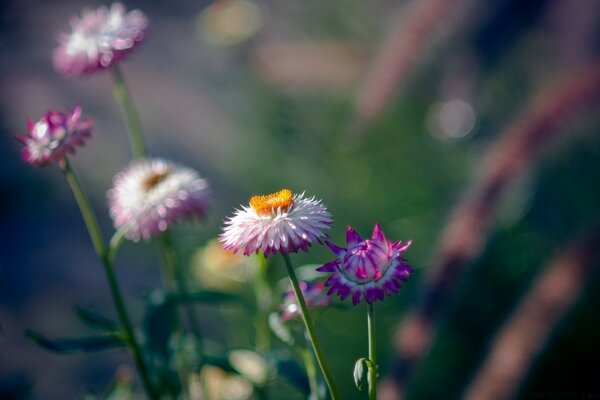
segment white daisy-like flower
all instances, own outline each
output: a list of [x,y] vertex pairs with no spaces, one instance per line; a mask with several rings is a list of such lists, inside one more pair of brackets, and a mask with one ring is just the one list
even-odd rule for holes
[[126,238],[138,242],[141,238],[146,239],[166,230],[171,224],[179,220],[197,217],[201,218],[205,216],[208,210],[209,202],[209,193],[207,181],[201,178],[194,170],[160,159],[135,160],[125,169],[117,174],[114,179],[114,187],[107,193],[110,205],[110,214],[117,229],[124,227]]
[[304,193],[294,195],[288,188],[272,194],[252,197],[249,205],[235,211],[234,216],[225,221],[225,226],[219,238],[226,250],[231,250],[235,253],[242,250],[244,255],[249,255],[260,250],[267,257],[272,254],[279,253],[283,254],[300,250],[307,251],[313,241],[320,242],[322,238],[328,238],[323,230],[331,228],[332,222],[330,214],[320,200],[305,197]]
[[68,76],[78,76],[90,73],[110,67],[120,60],[143,40],[148,24],[146,16],[139,10],[127,11],[122,3],[115,3],[109,8],[102,6],[94,10],[84,9],[80,17],[74,16],[70,19],[71,32],[60,34],[58,38],[60,44],[54,53],[53,59],[55,68],[59,73]]

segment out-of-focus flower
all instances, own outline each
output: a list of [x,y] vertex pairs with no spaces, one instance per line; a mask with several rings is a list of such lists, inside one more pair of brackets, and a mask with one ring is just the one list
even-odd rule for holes
[[258,262],[257,257],[245,257],[240,254],[235,254],[229,250],[225,250],[218,240],[211,240],[206,246],[198,250],[194,255],[192,261],[192,269],[195,276],[202,285],[201,287],[222,290],[235,290],[240,288],[243,284],[252,280],[258,269]]
[[196,217],[201,218],[205,216],[208,210],[209,202],[208,183],[193,170],[161,159],[135,160],[126,168],[115,176],[113,188],[107,193],[110,205],[110,214],[117,229],[123,228],[128,239],[138,242],[141,238],[148,239],[152,236],[165,231],[173,223],[179,220]]
[[249,381],[236,375],[226,372],[218,367],[206,366],[202,368],[202,373],[201,381],[205,383],[204,389],[208,399],[221,400],[248,400],[252,398],[253,394],[253,386]]
[[122,3],[115,3],[109,8],[102,6],[95,10],[86,9],[82,11],[81,17],[73,16],[70,21],[71,33],[61,33],[58,38],[60,44],[54,53],[53,59],[55,68],[59,73],[68,76],[78,76],[110,67],[120,60],[143,40],[148,23],[146,16],[139,10],[126,11]]
[[412,269],[400,255],[411,245],[411,241],[404,243],[400,241],[392,242],[386,238],[379,224],[377,222],[370,239],[363,240],[355,230],[349,226],[346,233],[347,248],[340,248],[329,242],[325,242],[338,258],[316,269],[319,271],[332,273],[324,285],[330,287],[328,294],[332,295],[337,293],[342,300],[351,295],[355,306],[363,298],[369,303],[379,300],[384,300],[385,296],[399,291],[402,281],[406,281]]
[[[324,287],[324,281],[309,282],[303,281],[299,284],[308,308],[316,308],[328,306],[330,303],[329,298],[326,293]],[[290,285],[284,297],[283,303],[281,306],[281,319],[287,321],[295,318],[301,315],[300,309],[294,293]]]
[[16,135],[16,139],[26,146],[21,150],[22,159],[29,164],[36,165],[41,167],[55,163],[61,160],[69,153],[74,153],[77,146],[83,146],[85,142],[92,134],[93,119],[89,118],[82,120],[81,118],[82,110],[80,106],[76,106],[73,110],[65,113],[53,110],[48,112],[39,121],[35,122],[32,120],[28,120],[28,135]]
[[228,359],[232,366],[244,377],[257,386],[262,386],[266,383],[268,376],[268,366],[265,358],[255,351],[247,350],[234,350],[230,352]]
[[252,38],[260,29],[263,25],[263,14],[260,8],[253,2],[246,0],[218,0],[207,6],[198,19],[199,27],[199,32],[205,40],[211,44],[221,46],[234,45]]
[[242,206],[242,210],[236,210],[234,216],[225,221],[225,226],[220,237],[225,249],[231,250],[235,253],[241,250],[245,256],[261,250],[267,258],[270,254],[296,252],[300,249],[307,251],[313,241],[319,241],[327,236],[323,230],[330,228],[332,221],[329,213],[321,201],[314,198],[305,198],[304,193],[293,195],[290,189],[284,189],[273,194],[251,197],[249,206]]

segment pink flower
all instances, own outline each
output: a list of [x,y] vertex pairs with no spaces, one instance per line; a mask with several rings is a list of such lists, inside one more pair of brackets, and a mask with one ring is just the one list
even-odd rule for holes
[[89,118],[81,121],[82,110],[80,106],[76,106],[73,110],[65,113],[54,110],[49,111],[38,121],[28,120],[28,135],[16,135],[16,139],[25,146],[21,151],[22,159],[29,164],[36,165],[41,167],[55,163],[61,160],[69,153],[75,153],[77,146],[83,146],[85,142],[92,134],[93,119]]
[[142,159],[135,160],[126,168],[115,176],[113,188],[108,192],[110,207],[110,214],[117,229],[125,229],[125,234],[128,239],[138,242],[141,238],[147,239],[159,233],[166,231],[169,226],[180,220],[196,217],[203,218],[209,209],[209,196],[208,183],[193,170],[161,159]]
[[148,23],[146,16],[140,10],[127,11],[121,3],[115,3],[109,8],[103,6],[95,10],[83,9],[81,17],[73,16],[70,21],[72,32],[60,34],[58,38],[59,46],[54,53],[53,60],[56,71],[67,76],[78,76],[110,67],[120,60],[143,40]]
[[[325,292],[324,287],[324,281],[319,281],[311,282],[301,281],[300,285],[304,298],[309,309],[324,307],[328,306],[330,302],[329,298]],[[290,285],[284,297],[283,303],[281,306],[281,319],[287,321],[299,317],[301,314],[300,309],[295,295]]]
[[404,243],[400,241],[392,242],[386,238],[379,224],[376,224],[370,239],[363,240],[352,227],[348,227],[346,236],[347,248],[340,248],[331,243],[325,242],[338,258],[316,269],[319,271],[332,273],[324,285],[330,287],[328,295],[338,294],[341,300],[351,296],[355,306],[363,298],[369,303],[379,300],[384,300],[385,296],[398,292],[401,286],[401,282],[406,280],[413,270],[400,255],[411,245],[411,241]]
[[225,249],[231,250],[235,253],[242,250],[244,255],[248,255],[262,251],[266,257],[276,253],[296,252],[300,249],[307,251],[313,241],[319,241],[327,236],[323,229],[329,229],[332,223],[330,215],[323,204],[314,198],[305,198],[304,193],[294,195],[288,188],[275,193],[262,196],[253,196],[248,207],[244,206],[225,222],[225,226],[219,238]]

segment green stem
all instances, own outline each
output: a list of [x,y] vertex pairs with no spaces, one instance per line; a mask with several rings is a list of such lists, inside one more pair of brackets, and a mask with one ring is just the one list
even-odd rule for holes
[[140,121],[134,105],[132,97],[125,82],[123,75],[117,63],[112,67],[113,77],[113,93],[121,109],[122,114],[127,126],[129,134],[129,140],[134,157],[146,157],[147,155]]
[[284,253],[283,256],[291,284],[300,308],[304,323],[318,363],[323,374],[333,400],[340,399],[328,365],[323,355],[315,330],[313,322],[308,311],[308,309],[297,278],[288,254]]
[[[116,249],[112,251],[107,250],[102,234],[91,206],[88,198],[84,190],[69,163],[66,157],[61,163],[61,169],[69,184],[79,207],[93,245],[98,256],[101,260],[107,277],[113,300],[115,306],[122,326],[125,334],[126,341],[135,361],[146,391],[148,395],[151,399],[158,399],[159,396],[151,383],[149,372],[142,354],[141,348],[138,343],[134,333],[133,327],[129,318],[117,279],[112,261]],[[111,239],[111,248],[116,248],[120,239],[116,239],[114,244]]]
[[368,333],[369,359],[371,362],[368,373],[369,396],[369,400],[377,400],[377,377],[378,369],[376,353],[375,325],[374,316],[374,310],[373,304],[368,303]]
[[165,257],[166,266],[172,279],[179,298],[185,310],[188,321],[190,325],[190,329],[196,339],[200,365],[202,365],[202,340],[198,321],[196,316],[192,299],[190,298],[185,275],[182,269],[171,237],[168,231],[161,236],[161,244]]

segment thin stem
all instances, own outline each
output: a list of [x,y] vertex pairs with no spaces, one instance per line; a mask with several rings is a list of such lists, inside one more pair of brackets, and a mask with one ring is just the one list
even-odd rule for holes
[[131,96],[121,71],[117,63],[112,67],[113,77],[113,93],[121,109],[122,114],[127,126],[129,134],[129,140],[134,157],[146,157],[147,155],[140,121]]
[[[106,274],[114,304],[117,310],[118,315],[125,334],[126,341],[135,361],[146,391],[148,395],[151,399],[158,399],[159,396],[151,383],[149,372],[147,367],[140,347],[135,336],[133,328],[128,315],[114,269],[113,260],[116,249],[112,251],[107,250],[102,234],[91,206],[88,198],[84,190],[69,163],[66,157],[61,163],[61,169],[69,184],[79,207],[90,237],[97,255],[101,260]],[[116,247],[120,239],[111,245],[111,249]]]
[[373,304],[369,303],[368,306],[368,331],[369,359],[371,363],[368,374],[369,396],[369,400],[377,400],[377,377],[378,369],[376,353],[375,325],[374,316],[374,309]]
[[304,323],[318,363],[323,374],[333,400],[340,399],[328,365],[323,355],[315,330],[313,322],[310,315],[296,275],[290,260],[289,255],[284,253],[283,256],[291,284],[300,308]]
[[172,279],[179,298],[185,310],[188,321],[190,325],[190,329],[196,340],[197,348],[199,355],[199,361],[202,365],[202,339],[199,326],[200,325],[196,317],[193,303],[189,295],[189,291],[187,287],[186,278],[180,263],[171,237],[169,232],[165,232],[161,237],[160,243],[164,253],[166,265],[169,273]]

